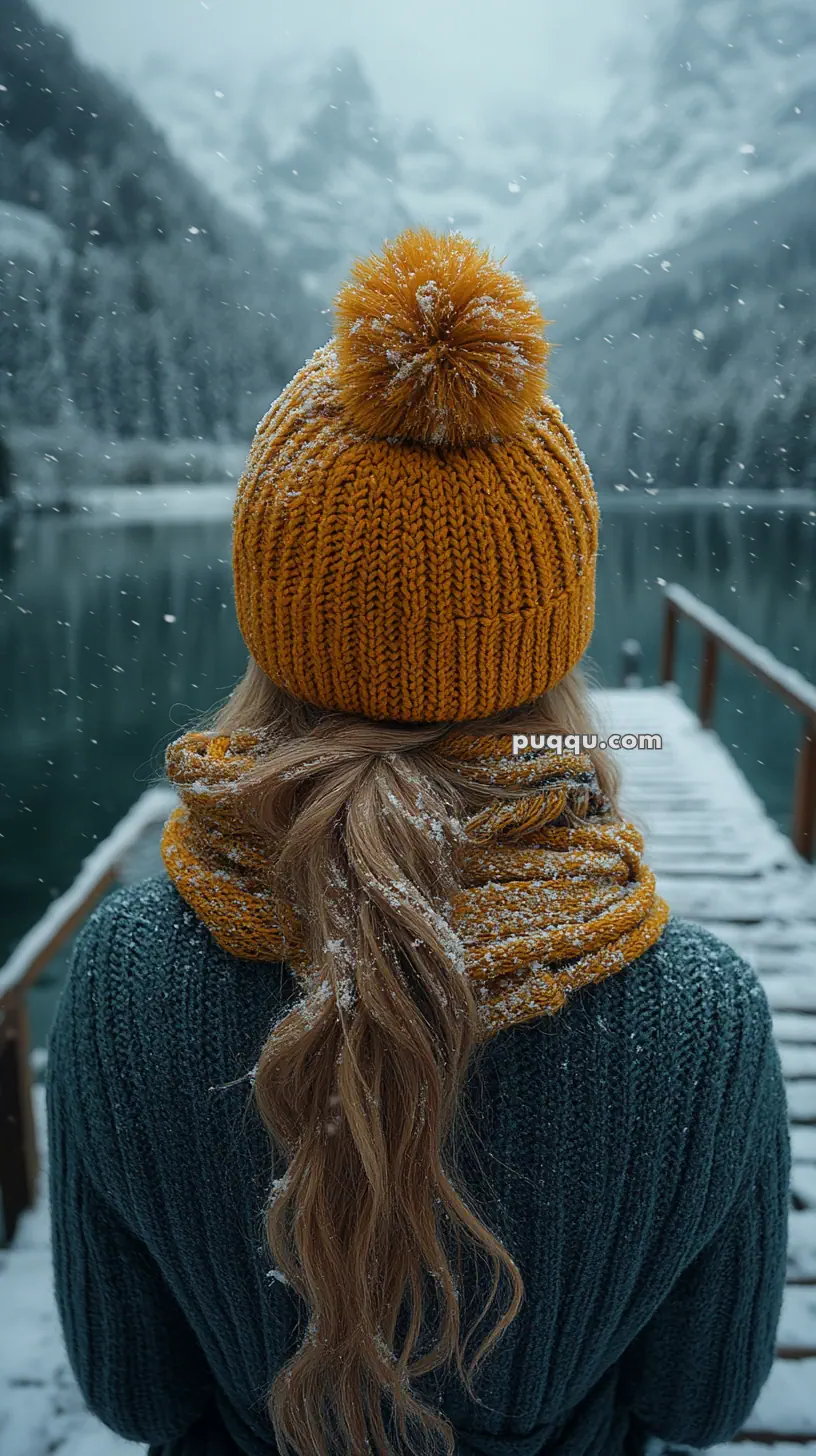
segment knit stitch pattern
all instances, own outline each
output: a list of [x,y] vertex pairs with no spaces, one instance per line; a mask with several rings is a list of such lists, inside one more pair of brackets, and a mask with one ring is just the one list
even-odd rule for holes
[[[307,360],[261,421],[238,487],[233,514],[233,570],[238,624],[252,656],[275,683],[310,704],[380,720],[438,722],[482,718],[533,699],[560,681],[584,654],[593,629],[599,511],[589,467],[561,413],[543,391],[543,355],[532,350],[531,315],[544,324],[516,279],[482,260],[474,245],[462,240],[474,282],[464,299],[444,281],[450,248],[439,238],[436,255],[406,251],[405,306],[398,329],[385,301],[381,332],[392,325],[401,344],[372,356],[374,330],[369,309],[354,334],[355,291],[345,291],[338,302],[341,333]],[[418,360],[420,366],[402,411],[410,437],[414,414],[436,420],[453,387],[439,382],[458,341],[472,352],[498,355],[493,382],[494,433],[461,440],[475,425],[452,404],[444,444],[380,433],[401,418],[387,384],[359,399],[366,369],[386,366],[399,389]],[[471,384],[485,420],[485,365],[471,366]],[[369,294],[378,281],[377,266],[365,271]],[[443,279],[430,299],[429,269]],[[418,317],[431,333],[413,337]],[[507,400],[515,369],[519,396]]]
[[[465,822],[459,860],[461,887],[451,906],[455,956],[475,985],[482,1037],[492,1036],[509,1025],[559,1011],[573,991],[619,971],[656,941],[669,917],[668,904],[656,894],[654,873],[640,861],[644,840],[637,829],[614,814],[600,790],[590,756],[530,751],[513,756],[510,736],[478,736],[458,730],[444,737],[437,749],[472,780],[525,788],[520,797],[485,808]],[[178,786],[182,802],[168,818],[160,844],[165,867],[176,886],[225,950],[252,960],[286,959],[308,980],[303,934],[290,909],[270,892],[270,845],[236,819],[232,791],[263,750],[266,734],[246,731],[230,735],[184,734],[167,747],[167,774]],[[579,824],[566,821],[567,809]]]
[[[656,944],[620,973],[577,992],[558,1015],[511,1027],[478,1049],[463,1097],[473,1136],[455,1139],[459,1173],[481,1214],[517,1259],[527,1291],[520,1313],[476,1377],[477,1405],[447,1371],[436,1391],[455,1429],[457,1456],[617,1456],[643,1450],[643,1431],[703,1449],[731,1439],[744,1423],[770,1370],[784,1285],[790,1151],[784,1090],[767,1001],[754,972],[715,936],[673,918]],[[119,1435],[151,1445],[156,1456],[274,1456],[276,1446],[263,1403],[269,1382],[297,1348],[308,1313],[270,1269],[261,1222],[271,1178],[284,1175],[250,1097],[250,1075],[269,1030],[301,992],[288,966],[231,957],[163,875],[110,893],[82,929],[51,1037],[47,1076],[52,1224],[57,1298],[72,1366],[89,1407]],[[463,1326],[478,1316],[490,1289],[484,1263],[475,1258],[464,1270]]]

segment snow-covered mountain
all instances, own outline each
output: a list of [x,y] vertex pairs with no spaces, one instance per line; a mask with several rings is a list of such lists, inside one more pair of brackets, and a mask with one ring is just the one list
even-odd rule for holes
[[[180,77],[177,66],[154,58],[135,79],[134,88],[144,106],[158,121],[178,155],[233,209],[262,230],[277,261],[297,271],[306,290],[327,305],[353,258],[372,249],[410,222],[463,230],[506,254],[532,208],[534,217],[567,203],[569,169],[554,177],[548,161],[556,140],[557,122],[538,111],[509,113],[503,129],[478,138],[444,134],[430,117],[403,122],[389,116],[354,51],[344,50],[317,57],[277,57],[254,86],[232,90],[216,71]],[[574,155],[581,131],[561,124],[561,148]]]
[[395,195],[393,147],[355,53],[341,50],[316,65],[312,58],[289,57],[252,86],[232,89],[214,75],[198,74],[179,78],[177,67],[151,60],[135,87],[144,105],[162,126],[177,154],[235,211],[262,233],[277,263],[298,273],[307,291],[320,300],[330,295],[349,256],[399,229],[407,220]]
[[349,261],[410,221],[463,229],[493,247],[540,288],[546,308],[628,262],[690,240],[702,227],[809,174],[816,166],[816,7],[811,0],[655,0],[653,59],[644,65],[639,45],[628,68],[622,50],[619,92],[601,127],[509,101],[504,124],[477,136],[444,135],[431,118],[403,126],[391,117],[353,51],[276,57],[253,87],[229,87],[217,73],[180,76],[177,65],[155,58],[136,79],[135,90],[183,160],[230,206],[263,230],[276,259],[299,270],[307,290],[327,304]]
[[600,480],[621,486],[816,485],[816,388],[814,380],[813,298],[816,284],[816,8],[807,0],[679,0],[655,63],[621,101],[618,138],[592,186],[585,186],[539,240],[529,236],[515,258],[555,317],[552,388],[575,423]]
[[543,207],[514,241],[515,263],[555,300],[628,263],[686,242],[710,223],[764,199],[816,171],[816,7],[811,0],[670,0],[663,13],[653,64],[623,77],[619,94],[595,143],[595,158],[588,156],[564,207],[554,214]]

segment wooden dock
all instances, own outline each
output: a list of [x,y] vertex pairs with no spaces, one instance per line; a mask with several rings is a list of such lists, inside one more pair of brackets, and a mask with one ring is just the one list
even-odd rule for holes
[[[721,1455],[773,1450],[780,1456],[809,1449],[816,1456],[816,870],[802,859],[775,825],[719,740],[683,702],[673,685],[660,688],[616,690],[597,695],[599,715],[607,732],[660,734],[661,749],[620,750],[624,811],[640,825],[660,888],[675,912],[709,927],[755,965],[770,1001],[787,1086],[793,1146],[788,1282],[778,1336],[778,1354],[772,1373],[741,1436],[733,1445],[717,1448]],[[49,1277],[44,1188],[37,1206],[23,1216],[13,1245],[0,1255],[0,1307],[14,1280],[25,1283],[26,1299],[0,1367],[0,1438],[3,1404],[10,1387],[37,1386],[29,1431],[8,1446],[12,1456],[83,1456],[89,1440],[98,1456],[112,1456],[124,1446],[83,1411],[59,1343]],[[121,834],[113,861],[104,865],[104,845],[96,851],[106,888],[162,871],[158,848],[161,826],[175,799],[170,789],[149,790],[131,813],[129,831]],[[19,1320],[36,1324],[36,1338],[27,1338]]]
[[787,1287],[778,1334],[778,1354],[772,1373],[744,1430],[745,1442],[721,1449],[744,1454],[753,1444],[779,1442],[816,1453],[816,870],[804,862],[772,820],[718,738],[698,720],[672,686],[609,692],[599,697],[599,714],[608,731],[660,734],[663,745],[659,750],[620,751],[624,810],[645,832],[647,861],[656,872],[659,888],[676,913],[707,926],[756,966],[770,1003],[787,1088],[793,1159]]

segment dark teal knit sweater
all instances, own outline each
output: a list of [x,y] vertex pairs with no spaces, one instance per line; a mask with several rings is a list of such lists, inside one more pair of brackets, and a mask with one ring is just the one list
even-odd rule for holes
[[[476,1379],[479,1407],[455,1384],[417,1383],[422,1394],[438,1392],[457,1432],[459,1456],[607,1456],[642,1451],[646,1433],[703,1447],[728,1439],[744,1424],[770,1368],[784,1282],[790,1154],[784,1091],[766,998],[753,972],[727,946],[700,929],[673,919],[656,946],[623,971],[579,992],[558,1015],[502,1032],[477,1053],[465,1096],[479,1137],[459,1163],[480,1211],[517,1260],[527,1288],[522,1310]],[[269,1276],[260,1220],[272,1172],[267,1140],[244,1080],[283,1001],[300,993],[287,967],[236,960],[223,952],[163,875],[114,892],[97,909],[82,932],[52,1035],[48,1071],[51,1198],[56,1291],[71,1363],[88,1404],[110,1428],[167,1456],[267,1456],[276,1449],[264,1406],[269,1381],[294,1350],[308,1316],[288,1287]],[[474,1277],[469,1322],[486,1296]]]

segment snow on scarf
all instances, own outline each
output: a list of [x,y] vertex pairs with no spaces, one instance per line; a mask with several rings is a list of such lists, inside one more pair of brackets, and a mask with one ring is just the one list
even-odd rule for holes
[[[471,780],[523,786],[527,791],[512,801],[495,802],[464,821],[462,843],[457,853],[460,889],[452,901],[451,924],[462,970],[472,978],[485,1039],[505,1027],[559,1011],[572,991],[616,973],[655,943],[668,920],[669,906],[656,894],[654,874],[641,860],[644,840],[636,828],[616,815],[598,785],[589,756],[529,751],[514,757],[509,737],[475,737],[456,729],[436,746]],[[168,776],[178,787],[181,803],[167,819],[160,846],[170,879],[222,948],[241,959],[288,962],[303,981],[309,978],[303,940],[294,912],[271,891],[269,843],[240,824],[230,792],[262,751],[264,735],[249,730],[218,736],[191,731],[169,745],[166,754]]]

